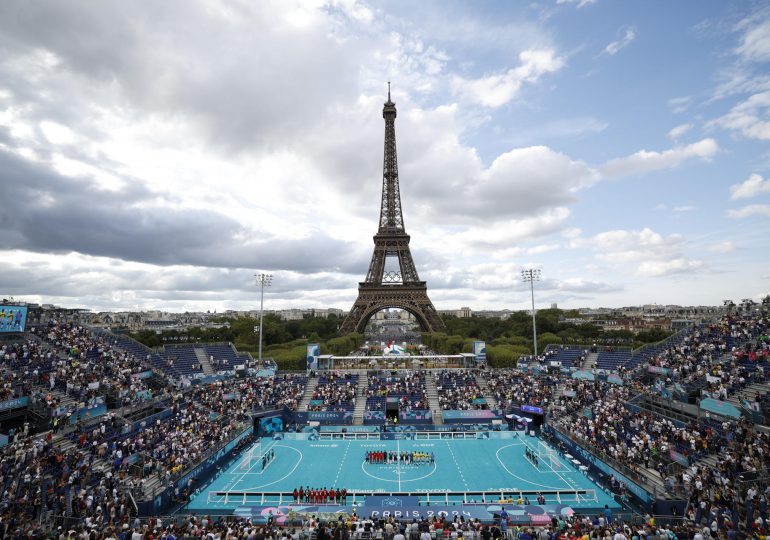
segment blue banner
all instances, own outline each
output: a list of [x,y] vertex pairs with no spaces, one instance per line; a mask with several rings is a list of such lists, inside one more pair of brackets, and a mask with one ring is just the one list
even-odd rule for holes
[[490,410],[450,410],[442,411],[442,417],[446,423],[467,422],[481,422],[488,423],[494,420],[501,419],[503,414],[498,410]]
[[22,397],[16,398],[0,402],[0,412],[13,409],[26,407],[29,402],[29,396],[24,396]]
[[577,379],[583,380],[594,381],[596,376],[590,371],[586,370],[578,370],[572,373],[572,378]]
[[0,333],[24,333],[27,315],[27,306],[20,306],[0,305]]
[[318,370],[318,358],[320,355],[320,344],[315,343],[311,344],[309,343],[307,346],[307,370]]
[[[561,504],[539,505],[519,505],[499,502],[495,503],[462,504],[458,506],[435,505],[421,506],[412,501],[410,497],[382,497],[377,500],[375,505],[369,505],[369,497],[363,506],[356,507],[355,512],[359,519],[370,519],[374,520],[391,518],[408,521],[435,518],[446,518],[451,521],[456,517],[470,521],[475,520],[488,524],[499,522],[501,512],[504,507],[511,523],[530,525],[548,525],[553,517],[567,518],[573,515],[574,511],[567,505]],[[240,506],[234,509],[234,515],[249,519],[254,523],[266,523],[269,517],[277,525],[288,525],[289,512],[299,516],[316,516],[319,520],[333,522],[342,517],[351,516],[354,510],[354,506],[332,505],[311,505],[297,504],[281,506]]]
[[473,341],[473,349],[472,351],[476,358],[476,361],[480,363],[486,361],[486,346],[484,341]]
[[298,424],[302,424],[315,421],[324,424],[352,424],[353,418],[353,411],[312,411],[306,412],[298,411],[294,411],[292,415],[294,422]]
[[649,492],[618,471],[614,468],[592,454],[577,443],[556,430],[552,431],[558,439],[563,442],[573,455],[578,456],[580,460],[589,464],[603,473],[612,476],[621,481],[625,484],[629,492],[646,504],[650,504],[653,499]]
[[535,414],[544,414],[544,412],[543,408],[532,405],[531,405],[526,404],[521,406],[521,410],[524,412]]
[[102,415],[106,414],[108,408],[103,404],[97,404],[86,407],[84,407],[72,413],[69,421],[73,426],[79,419],[85,422]]
[[404,410],[399,413],[399,420],[401,423],[424,424],[428,424],[432,423],[432,412],[428,409],[414,409],[410,410]]
[[669,454],[671,459],[680,464],[686,467],[689,465],[689,459],[684,455],[671,448]]
[[383,411],[364,411],[364,424],[369,425],[379,425],[385,423],[386,413]]
[[213,467],[222,458],[231,452],[238,444],[242,439],[252,433],[252,428],[250,427],[224,446],[214,454],[205,460],[188,473],[179,479],[176,484],[180,489],[184,489],[188,482],[188,480],[196,478]]
[[648,373],[660,374],[665,375],[669,375],[672,371],[668,368],[650,365],[648,363],[647,369]]
[[127,424],[123,429],[123,433],[126,434],[141,430],[142,430],[148,426],[152,426],[157,420],[162,420],[173,415],[173,410],[169,408],[139,420],[134,421],[132,424]]
[[711,398],[705,398],[701,400],[699,405],[702,410],[715,413],[724,416],[732,418],[740,418],[742,413],[733,405],[727,402]]

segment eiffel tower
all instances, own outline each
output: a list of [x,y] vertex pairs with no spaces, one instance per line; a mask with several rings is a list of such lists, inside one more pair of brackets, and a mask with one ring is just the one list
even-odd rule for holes
[[385,127],[383,182],[379,229],[373,238],[375,247],[365,281],[359,283],[358,297],[340,329],[341,334],[353,332],[363,333],[369,319],[377,312],[386,308],[400,308],[414,315],[422,330],[432,332],[444,330],[444,324],[428,296],[426,281],[420,281],[409,247],[410,236],[405,232],[399,187],[395,131],[396,108],[390,97],[390,83],[388,83],[388,99],[383,108]]

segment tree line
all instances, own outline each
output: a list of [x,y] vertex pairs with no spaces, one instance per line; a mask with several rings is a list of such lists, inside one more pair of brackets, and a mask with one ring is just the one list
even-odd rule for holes
[[[505,319],[475,316],[467,318],[443,315],[446,331],[438,333],[422,333],[422,343],[440,354],[457,354],[471,351],[473,340],[486,341],[488,362],[494,367],[514,366],[521,355],[532,355],[532,321],[530,312],[513,312]],[[274,358],[283,369],[304,369],[307,343],[320,343],[322,354],[346,355],[364,344],[364,336],[360,334],[339,335],[338,329],[344,318],[333,315],[324,318],[309,316],[296,320],[285,321],[272,313],[263,318],[263,356]],[[583,345],[591,344],[636,347],[664,339],[672,333],[655,329],[634,333],[622,330],[606,331],[591,323],[574,324],[565,322],[565,317],[576,317],[578,313],[557,309],[545,309],[537,312],[538,352],[542,352],[548,344]],[[191,342],[231,342],[241,351],[257,353],[259,319],[254,317],[220,317],[210,320],[222,326],[215,328],[195,328],[163,331],[147,330],[128,334],[151,348],[168,344]]]

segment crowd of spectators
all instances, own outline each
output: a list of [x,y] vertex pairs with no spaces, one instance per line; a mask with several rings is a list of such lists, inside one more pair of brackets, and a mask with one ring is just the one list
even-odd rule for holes
[[355,409],[358,375],[349,373],[331,372],[327,374],[319,375],[317,385],[313,392],[308,410],[311,411],[347,411]]
[[224,379],[200,386],[194,390],[193,399],[220,414],[229,413],[245,420],[251,411],[275,407],[286,407],[291,410],[296,410],[303,396],[307,382],[307,376],[289,373],[284,373],[271,377],[255,377],[239,379]]
[[597,452],[607,456],[633,470],[637,470],[641,467],[653,467],[671,462],[670,450],[675,450],[689,459],[698,459],[715,442],[708,437],[708,429],[703,432],[685,427],[678,427],[672,420],[644,411],[635,411],[627,406],[627,401],[635,392],[628,386],[617,386],[606,382],[599,385],[600,391],[582,402],[583,410],[573,415],[556,420],[555,423],[585,445]]
[[[107,335],[96,335],[84,327],[53,323],[23,341],[1,346],[0,367],[3,371],[0,400],[36,395],[57,416],[70,419],[72,412],[110,394],[122,397],[121,405],[140,405],[146,400],[167,413],[145,421],[129,421],[111,411],[96,419],[82,418],[65,429],[63,445],[58,428],[48,433],[31,433],[27,423],[0,450],[0,517],[3,527],[23,530],[57,515],[77,519],[83,528],[117,535],[131,529],[131,506],[127,494],[165,487],[245,428],[252,410],[275,406],[296,409],[305,391],[306,376],[283,374],[273,377],[217,380],[182,391],[151,388],[145,378],[135,376],[151,369],[147,361],[117,347]],[[642,475],[658,474],[668,487],[691,500],[686,522],[737,528],[739,520],[746,529],[765,525],[768,495],[746,479],[770,468],[768,436],[746,420],[716,421],[705,417],[685,424],[629,405],[631,397],[651,389],[649,385],[625,376],[624,385],[545,374],[536,376],[514,369],[484,371],[490,392],[505,410],[530,403],[547,409],[550,421],[587,449]],[[713,324],[699,327],[650,358],[650,364],[672,370],[664,384],[704,382],[703,394],[723,398],[745,389],[751,383],[766,382],[768,347],[768,316],[756,313],[744,318],[732,314]],[[389,398],[396,398],[400,410],[428,409],[426,375],[424,371],[369,372],[366,398],[375,398],[378,409]],[[482,395],[474,372],[469,370],[443,371],[436,374],[439,403],[443,409],[477,408]],[[322,375],[310,401],[322,401],[323,411],[355,406],[357,376],[335,372]],[[450,535],[486,538],[474,525],[462,524],[440,527]],[[598,535],[608,526],[592,519],[573,522],[572,529]],[[193,536],[202,530],[201,523],[192,521],[181,526]],[[243,523],[234,526],[247,535],[257,530]],[[74,402],[63,409],[59,394],[70,396]],[[437,530],[437,523],[419,524],[432,534]],[[346,533],[356,536],[358,525]],[[719,456],[715,462],[703,458]]]
[[507,409],[525,404],[529,404],[546,407],[552,403],[559,380],[559,376],[551,375],[540,377],[535,377],[525,372],[512,368],[489,371],[486,375],[488,388],[502,409]]
[[443,370],[436,375],[436,381],[439,404],[443,410],[460,410],[481,409],[488,408],[485,400],[474,375],[470,370],[462,369],[460,370]]
[[58,411],[58,405],[49,392],[56,389],[72,397],[76,403],[86,403],[95,397],[109,393],[115,396],[122,405],[133,405],[153,398],[153,391],[147,385],[146,379],[138,375],[151,369],[145,360],[114,347],[107,339],[97,335],[84,327],[75,325],[51,323],[47,326],[32,330],[49,348],[46,357],[49,361],[46,366],[39,369],[45,373],[43,383],[46,399],[56,411],[56,415],[70,415],[74,410]]
[[[420,410],[430,409],[426,392],[426,372],[409,370],[401,372],[388,372],[384,374],[380,372],[370,372],[368,376],[368,386],[366,392],[368,398],[378,397],[383,398],[397,398],[399,410],[409,411],[413,409]],[[382,410],[383,406],[382,400],[373,400],[367,399],[367,410]]]

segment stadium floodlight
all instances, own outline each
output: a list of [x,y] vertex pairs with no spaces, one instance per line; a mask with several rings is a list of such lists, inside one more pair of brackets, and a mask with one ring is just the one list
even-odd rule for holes
[[533,344],[534,356],[536,360],[538,355],[536,325],[536,316],[534,300],[534,282],[540,280],[541,270],[530,268],[528,269],[523,269],[521,272],[522,279],[525,283],[529,282],[531,289],[531,309],[533,328]]
[[261,273],[255,275],[257,284],[259,284],[261,289],[260,307],[259,338],[258,359],[261,367],[262,355],[262,345],[263,323],[263,314],[264,292],[264,287],[270,287],[273,275]]

